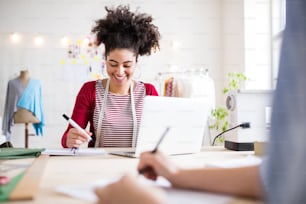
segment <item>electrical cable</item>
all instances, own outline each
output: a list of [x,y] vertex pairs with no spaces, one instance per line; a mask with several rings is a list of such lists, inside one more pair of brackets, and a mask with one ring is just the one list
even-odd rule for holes
[[246,122],[242,123],[238,125],[224,131],[220,133],[216,136],[215,136],[213,141],[212,146],[214,146],[216,139],[225,133],[229,131],[237,128],[240,127],[244,129],[246,128],[250,128],[250,124],[249,122]]

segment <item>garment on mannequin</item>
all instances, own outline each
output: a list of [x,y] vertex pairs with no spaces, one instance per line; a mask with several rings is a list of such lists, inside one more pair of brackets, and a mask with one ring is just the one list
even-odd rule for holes
[[7,88],[5,107],[4,112],[2,124],[2,133],[6,136],[6,140],[10,142],[11,136],[11,129],[14,123],[32,123],[36,131],[36,135],[42,135],[42,128],[44,125],[42,103],[41,96],[42,98],[41,89],[41,85],[39,80],[31,78],[28,70],[26,69],[20,71],[20,75],[13,79],[9,80]]
[[[17,111],[14,114],[14,123],[39,123],[39,119],[35,117],[35,115],[31,112],[28,110],[23,108],[17,107]],[[18,78],[19,78],[23,87],[26,88],[30,79],[30,75],[28,69],[26,69],[20,71],[20,74]]]

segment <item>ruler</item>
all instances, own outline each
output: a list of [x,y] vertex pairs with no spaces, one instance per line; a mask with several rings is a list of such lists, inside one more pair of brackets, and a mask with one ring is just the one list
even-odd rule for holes
[[33,200],[38,191],[40,182],[42,176],[49,157],[48,155],[40,155],[40,156],[36,158],[28,169],[27,168],[24,175],[21,179],[12,192],[9,197],[9,200]]

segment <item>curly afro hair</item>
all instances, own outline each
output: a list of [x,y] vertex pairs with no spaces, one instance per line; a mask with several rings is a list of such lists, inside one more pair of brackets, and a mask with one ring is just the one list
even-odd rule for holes
[[121,6],[121,5],[114,9],[110,9],[107,7],[105,7],[107,14],[106,18],[97,20],[95,26],[91,29],[92,33],[96,34],[97,41],[97,45],[100,45],[102,42],[105,46],[105,55],[108,55],[109,52],[117,48],[124,48],[129,49],[135,52],[136,56],[141,55],[150,55],[152,51],[159,49],[159,44],[160,34],[158,30],[158,27],[152,24],[153,19],[150,15],[143,13],[136,13],[131,12],[129,6]]

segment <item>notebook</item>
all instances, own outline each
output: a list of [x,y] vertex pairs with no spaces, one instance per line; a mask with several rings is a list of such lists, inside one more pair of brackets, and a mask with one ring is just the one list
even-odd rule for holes
[[85,156],[102,155],[106,155],[107,153],[104,149],[98,148],[79,148],[75,150],[73,150],[70,148],[56,148],[52,149],[47,149],[41,153],[52,156]]
[[205,129],[210,109],[209,108],[209,98],[188,98],[170,97],[146,96],[144,99],[141,122],[139,128],[139,132],[136,144],[135,151],[129,152],[118,151],[114,152],[108,152],[111,154],[130,157],[138,157],[144,151],[150,151],[154,149],[161,136],[167,127],[171,128],[159,146],[159,150],[160,150],[169,155],[188,154],[200,152],[201,148]]

